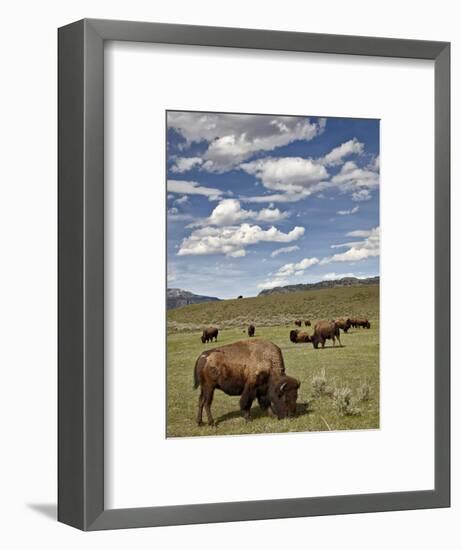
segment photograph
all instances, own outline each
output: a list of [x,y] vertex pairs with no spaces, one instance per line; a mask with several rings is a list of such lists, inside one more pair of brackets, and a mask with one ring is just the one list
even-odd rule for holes
[[379,347],[379,229],[379,154],[380,120],[370,119],[233,113],[166,111],[167,236],[167,389],[167,437],[176,437],[379,429],[380,391]]

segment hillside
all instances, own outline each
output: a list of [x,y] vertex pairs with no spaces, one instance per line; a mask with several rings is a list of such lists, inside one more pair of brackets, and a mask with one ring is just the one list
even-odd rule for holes
[[205,325],[213,324],[220,328],[245,327],[251,322],[259,326],[291,325],[296,318],[309,319],[311,320],[344,316],[364,316],[375,320],[379,318],[379,284],[370,284],[361,286],[346,286],[333,288],[313,289],[301,292],[276,293],[249,298],[217,301],[192,305],[171,310],[167,312],[168,332],[183,332],[201,329]]
[[219,298],[206,296],[197,295],[185,290],[174,288],[170,288],[172,289],[167,289],[167,310],[178,308],[186,306],[193,304],[197,304],[214,301],[219,301]]
[[264,290],[259,293],[259,296],[277,294],[281,294],[326,288],[335,288],[355,286],[362,286],[375,285],[379,284],[379,276],[361,279],[354,277],[346,277],[335,280],[326,280],[315,283],[300,284],[283,286],[284,287],[276,287]]

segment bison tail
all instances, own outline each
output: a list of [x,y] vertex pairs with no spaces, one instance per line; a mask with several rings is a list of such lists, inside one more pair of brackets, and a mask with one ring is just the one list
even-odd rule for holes
[[207,354],[206,353],[202,353],[197,360],[195,364],[194,370],[193,383],[193,388],[196,389],[198,388],[201,382],[200,377],[200,373],[204,366]]
[[200,359],[199,358],[196,362],[194,369],[193,385],[193,389],[197,389],[200,384],[199,373],[199,363]]

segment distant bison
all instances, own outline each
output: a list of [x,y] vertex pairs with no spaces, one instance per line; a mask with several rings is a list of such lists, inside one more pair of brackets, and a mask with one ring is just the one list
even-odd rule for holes
[[343,318],[339,318],[341,319],[336,319],[335,322],[336,326],[341,329],[346,333],[347,333],[351,326],[352,326],[350,318],[345,319]]
[[311,321],[309,320],[305,320],[304,322],[305,326],[311,326]]
[[216,343],[219,331],[218,328],[214,327],[209,327],[205,329],[204,328],[201,338],[202,343],[206,343],[211,342],[215,339]]
[[250,337],[254,337],[255,333],[255,326],[251,324],[248,327],[248,336]]
[[243,297],[244,296],[240,295],[236,298],[238,299],[242,299]]
[[340,339],[340,330],[334,321],[319,321],[314,328],[314,333],[311,340],[315,349],[318,349],[320,343],[323,349],[327,339],[333,339],[333,345],[335,345],[335,339],[338,339],[339,345],[342,346]]
[[371,328],[371,325],[368,319],[366,318],[356,318],[352,320],[353,322],[352,326],[354,326],[354,328],[361,327],[369,329]]
[[302,323],[302,321],[300,320],[295,320],[294,323],[296,326],[301,327]]
[[291,330],[290,333],[290,341],[294,343],[306,343],[311,342],[311,338],[308,333],[297,330]]
[[194,388],[201,388],[198,404],[197,423],[202,425],[202,416],[204,407],[210,426],[215,423],[211,413],[211,406],[215,389],[219,389],[228,395],[234,396],[240,395],[240,408],[246,420],[250,420],[250,410],[253,402],[256,398],[261,408],[275,414],[279,419],[292,416],[296,413],[296,404],[300,382],[285,374],[284,360],[280,348],[271,342],[260,340],[243,340],[203,352],[197,359],[194,370]]

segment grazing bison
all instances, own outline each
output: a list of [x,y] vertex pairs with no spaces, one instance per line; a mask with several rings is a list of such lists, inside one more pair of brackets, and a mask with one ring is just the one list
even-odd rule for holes
[[295,320],[294,323],[296,326],[301,327],[302,323],[302,321],[300,320]]
[[325,343],[327,339],[333,339],[333,345],[335,345],[335,339],[337,338],[340,346],[342,346],[340,339],[340,330],[334,321],[319,321],[314,328],[314,333],[311,340],[315,349],[318,349],[319,342],[324,349]]
[[250,420],[250,410],[253,402],[256,398],[261,408],[275,414],[279,419],[295,415],[296,409],[296,404],[300,382],[285,374],[284,360],[280,348],[271,342],[260,340],[243,340],[203,352],[197,359],[194,370],[194,388],[201,388],[198,404],[197,423],[202,425],[202,415],[204,407],[210,425],[215,424],[211,412],[211,406],[215,389],[219,389],[228,395],[234,396],[240,395],[240,408],[246,420]]
[[350,318],[345,319],[343,318],[339,318],[341,319],[337,319],[334,321],[337,327],[341,329],[342,329],[346,334],[351,326],[352,326]]
[[214,338],[217,343],[217,339],[219,331],[218,328],[214,327],[209,327],[205,329],[204,328],[201,338],[202,343],[205,343],[212,342]]
[[254,337],[255,333],[255,326],[251,324],[248,327],[248,336],[250,337]]
[[311,342],[311,338],[308,333],[297,330],[291,330],[290,333],[290,341],[294,343],[306,343]]
[[357,318],[353,321],[355,321],[355,327],[361,327],[365,328],[370,329],[371,325],[367,318]]
[[305,326],[311,326],[311,321],[309,320],[305,320],[304,322]]

